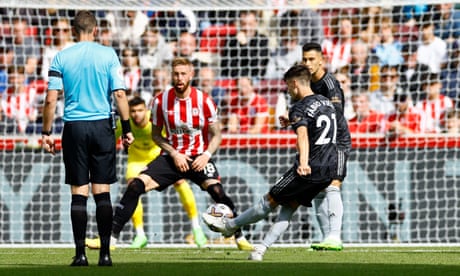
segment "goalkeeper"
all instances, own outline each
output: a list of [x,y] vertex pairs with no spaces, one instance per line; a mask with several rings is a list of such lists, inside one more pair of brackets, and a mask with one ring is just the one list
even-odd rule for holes
[[[157,158],[162,149],[152,140],[152,124],[150,121],[150,110],[147,110],[145,101],[139,97],[134,97],[129,101],[130,119],[130,123],[133,134],[136,139],[129,149],[128,154],[126,177],[128,185],[132,182],[133,178],[137,176],[143,168],[145,168],[149,162]],[[175,182],[174,187],[179,194],[180,200],[192,224],[192,231],[195,244],[199,247],[203,246],[207,243],[207,239],[203,232],[199,222],[199,218],[194,195],[188,182],[183,179]],[[133,226],[136,232],[136,235],[130,247],[131,248],[142,248],[146,246],[148,242],[144,229],[142,200],[140,198],[132,217]],[[100,242],[98,238],[94,239],[86,239],[86,245],[90,248],[99,248]],[[121,135],[121,126],[120,121],[117,122],[116,134],[117,140]]]

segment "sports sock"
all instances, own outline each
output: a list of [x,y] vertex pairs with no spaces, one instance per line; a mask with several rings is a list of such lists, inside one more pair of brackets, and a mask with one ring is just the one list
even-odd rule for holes
[[87,223],[87,197],[82,195],[72,195],[71,208],[70,212],[71,216],[72,227],[74,240],[76,248],[76,256],[85,255],[85,239]]
[[262,246],[263,245],[267,248],[271,246],[287,229],[289,226],[290,221],[292,217],[292,216],[296,209],[286,206],[282,206],[276,222],[272,225],[270,229],[265,236],[262,242]]
[[234,216],[237,216],[237,212],[234,204],[232,200],[228,197],[223,189],[222,185],[219,183],[217,183],[212,185],[208,186],[207,191],[210,195],[213,200],[217,203],[221,203],[226,205],[231,209],[234,214]]
[[317,219],[322,235],[323,239],[327,237],[330,231],[328,205],[328,198],[326,198],[326,192],[320,192],[314,199],[314,205]]
[[136,178],[129,184],[127,189],[115,210],[115,214],[113,218],[112,230],[112,234],[114,238],[118,239],[120,233],[122,229],[126,223],[132,216],[137,205],[141,194],[145,193],[145,186],[142,180]]
[[110,196],[111,195],[107,192],[98,194],[93,196],[96,204],[96,218],[98,231],[101,243],[100,254],[105,255],[110,253],[109,249],[110,245],[110,238],[112,225],[113,211]]
[[343,213],[343,205],[340,190],[340,188],[331,185],[326,188],[326,195],[328,204],[329,214],[328,218],[329,218],[330,231],[328,237],[329,237],[341,240],[341,232]]
[[145,233],[143,225],[144,225],[143,216],[143,206],[142,201],[139,197],[139,199],[133,214],[131,218],[133,223],[133,226],[136,232],[136,235],[141,236],[145,236]]
[[264,195],[256,205],[248,209],[235,218],[231,220],[228,221],[228,226],[231,228],[235,228],[244,226],[249,224],[254,223],[268,216],[269,213],[273,210],[266,199]]
[[175,183],[174,187],[176,191],[179,195],[179,198],[183,206],[183,207],[192,223],[192,229],[193,227],[194,229],[193,224],[198,222],[198,212],[196,204],[196,201],[192,190],[188,182],[184,180],[182,180],[177,186]]

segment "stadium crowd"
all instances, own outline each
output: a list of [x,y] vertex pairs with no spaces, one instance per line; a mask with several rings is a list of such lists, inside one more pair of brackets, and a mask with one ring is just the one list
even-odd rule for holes
[[[94,11],[99,21],[98,43],[114,48],[123,66],[128,96],[140,96],[149,103],[154,95],[168,87],[169,62],[176,56],[188,57],[195,66],[194,85],[211,94],[220,110],[224,132],[237,133],[267,133],[278,129],[276,116],[285,112],[287,106],[285,86],[281,79],[285,70],[302,59],[302,45],[307,42],[321,43],[327,62],[327,70],[333,73],[340,82],[346,98],[345,114],[353,133],[375,133],[397,135],[412,133],[460,133],[460,75],[459,71],[460,43],[460,11],[455,3],[444,3],[432,5],[396,6],[389,8],[375,7],[317,10],[311,9],[297,10],[201,11],[184,9],[172,11]],[[75,10],[29,9],[0,8],[0,134],[39,134],[44,93],[47,87],[47,71],[52,59],[57,52],[74,44],[70,19],[75,15]],[[59,120],[52,132],[59,134],[62,128],[63,105],[61,100],[56,116]]]

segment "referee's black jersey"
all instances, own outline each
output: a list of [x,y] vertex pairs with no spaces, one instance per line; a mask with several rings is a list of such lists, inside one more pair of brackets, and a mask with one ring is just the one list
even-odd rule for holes
[[345,103],[343,91],[340,86],[340,84],[335,77],[328,72],[326,72],[322,79],[316,82],[311,82],[310,86],[314,93],[317,94],[322,95],[329,99],[335,107],[337,115],[338,130],[337,135],[337,144],[340,150],[343,150],[349,152],[351,149],[351,138],[350,133],[348,128],[348,124],[343,112]]
[[[336,113],[334,106],[327,98],[321,95],[315,94],[306,97],[294,103],[289,110],[289,120],[294,131],[301,126],[305,126],[308,131],[309,145],[310,149],[309,162],[311,169],[311,179],[315,181],[323,181],[331,177],[336,170],[337,166],[337,153],[336,136],[337,132]],[[298,156],[297,154],[296,167],[298,164]]]

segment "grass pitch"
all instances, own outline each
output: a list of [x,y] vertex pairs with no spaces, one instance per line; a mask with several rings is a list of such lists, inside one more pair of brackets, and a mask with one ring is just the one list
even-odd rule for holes
[[282,248],[277,247],[269,249],[266,254],[263,262],[247,261],[248,252],[239,251],[235,248],[209,248],[204,249],[186,248],[149,248],[138,250],[119,248],[112,252],[114,267],[97,267],[98,251],[87,250],[90,267],[70,267],[74,250],[70,248],[0,248],[0,275],[112,275],[236,275],[240,276],[267,275],[369,275],[460,275],[460,247],[391,247],[385,248],[359,247],[347,248],[341,252],[312,252],[305,248]]

